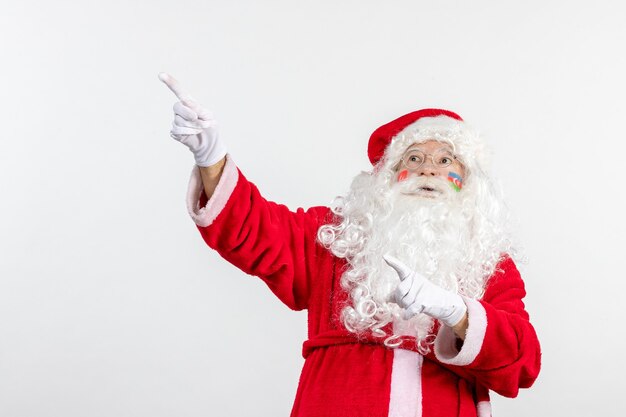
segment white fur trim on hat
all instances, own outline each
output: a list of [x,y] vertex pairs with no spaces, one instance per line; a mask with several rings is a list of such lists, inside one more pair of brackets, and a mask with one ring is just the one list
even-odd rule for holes
[[486,145],[478,133],[465,122],[445,115],[431,117],[422,117],[405,128],[393,138],[385,153],[387,159],[393,161],[399,161],[401,157],[409,146],[431,140],[436,140],[450,144],[454,152],[459,158],[465,167],[471,171],[476,170],[485,170],[488,164],[488,151]]

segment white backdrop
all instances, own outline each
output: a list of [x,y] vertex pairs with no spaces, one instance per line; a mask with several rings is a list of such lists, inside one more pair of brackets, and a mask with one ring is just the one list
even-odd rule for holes
[[405,1],[70,1],[4,2],[0,19],[1,78],[2,82],[0,163],[0,416],[288,416],[302,366],[301,343],[306,339],[306,313],[288,311],[259,280],[239,272],[206,247],[185,211],[184,198],[193,155],[168,136],[175,98],[157,78],[159,71],[169,71],[216,115],[229,150],[242,170],[270,198],[293,207],[326,204],[346,190],[353,176],[368,167],[366,140],[376,127],[400,115],[422,107],[448,107],[482,130],[495,151],[493,173],[504,185],[529,262],[521,267],[529,295],[525,301],[543,345],[543,370],[534,387],[513,400],[494,396],[494,416],[618,416],[624,384],[624,273],[620,261],[624,247],[623,122],[626,101],[623,8],[618,1],[435,2]]

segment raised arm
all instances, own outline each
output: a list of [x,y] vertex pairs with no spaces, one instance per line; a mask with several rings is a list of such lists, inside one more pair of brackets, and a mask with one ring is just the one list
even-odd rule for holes
[[296,310],[307,308],[313,282],[320,279],[318,271],[330,261],[329,252],[316,242],[317,231],[323,222],[329,221],[330,211],[325,207],[315,207],[307,210],[299,209],[292,211],[287,206],[266,200],[255,185],[249,181],[236,166],[229,154],[221,178],[210,200],[205,197],[197,168],[192,173],[187,201],[190,213],[207,245],[214,249],[225,259],[246,273],[260,277],[280,300],[290,308]]
[[230,157],[226,155],[226,149],[219,137],[217,125],[210,112],[200,106],[190,95],[183,91],[178,82],[172,76],[162,73],[159,77],[180,100],[174,105],[175,116],[170,133],[173,138],[188,147],[194,156],[196,163],[190,182],[187,201],[189,212],[206,243],[232,264],[247,273],[262,278],[274,293],[291,309],[302,309],[307,307],[310,283],[315,274],[318,263],[317,255],[321,247],[316,242],[316,234],[320,223],[326,219],[329,212],[327,208],[322,207],[292,212],[286,206],[267,201],[253,184],[245,179]]

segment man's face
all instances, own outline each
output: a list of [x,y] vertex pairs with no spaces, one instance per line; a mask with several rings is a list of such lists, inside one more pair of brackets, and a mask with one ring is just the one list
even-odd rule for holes
[[396,167],[396,182],[402,182],[409,179],[419,182],[420,187],[410,193],[429,198],[436,198],[444,193],[440,184],[445,183],[455,191],[460,191],[465,177],[465,169],[463,165],[455,156],[450,145],[444,142],[431,140],[409,146]]

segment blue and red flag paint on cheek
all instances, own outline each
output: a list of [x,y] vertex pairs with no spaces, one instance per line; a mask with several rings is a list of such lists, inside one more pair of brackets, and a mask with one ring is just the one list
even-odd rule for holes
[[454,172],[449,172],[447,178],[450,184],[455,191],[459,192],[461,189],[463,180],[461,176]]

